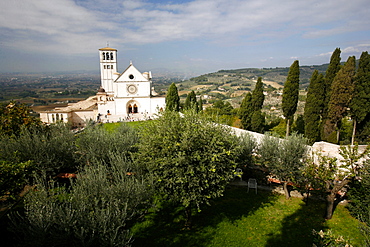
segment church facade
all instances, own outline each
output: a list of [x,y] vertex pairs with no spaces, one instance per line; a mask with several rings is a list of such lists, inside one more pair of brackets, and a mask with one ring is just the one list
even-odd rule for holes
[[40,112],[40,117],[43,122],[48,123],[53,123],[60,121],[71,123],[75,127],[84,126],[87,121],[92,120],[100,122],[113,122],[151,119],[160,111],[164,110],[165,106],[165,97],[159,97],[152,86],[152,77],[151,72],[147,72],[141,73],[132,63],[121,73],[117,73],[117,50],[109,47],[99,49],[101,81],[101,85],[96,95],[92,96],[85,100],[67,106],[62,108],[56,108],[51,111]]

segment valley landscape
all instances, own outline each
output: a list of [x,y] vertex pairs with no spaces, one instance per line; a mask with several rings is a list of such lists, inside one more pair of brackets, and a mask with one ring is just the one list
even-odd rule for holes
[[[208,107],[216,100],[222,100],[230,102],[234,108],[238,108],[245,94],[252,91],[258,77],[262,76],[266,95],[264,107],[264,111],[276,115],[281,114],[280,107],[282,89],[288,73],[289,68],[246,68],[244,69],[222,70],[183,80],[184,76],[181,72],[177,77],[175,73],[163,72],[159,72],[157,77],[153,71],[153,85],[156,91],[160,95],[165,95],[170,83],[175,82],[178,87],[180,97],[184,101],[188,93],[194,90],[205,102],[204,107]],[[35,112],[54,109],[56,107],[62,107],[85,99],[95,94],[100,85],[100,73],[91,71],[89,72],[27,73],[4,73],[0,74],[0,102],[8,102],[13,100],[30,105]],[[315,69],[324,74],[328,65],[301,66],[300,70],[301,74],[300,87],[301,90],[300,105],[297,113],[302,113],[305,96],[310,77]]]

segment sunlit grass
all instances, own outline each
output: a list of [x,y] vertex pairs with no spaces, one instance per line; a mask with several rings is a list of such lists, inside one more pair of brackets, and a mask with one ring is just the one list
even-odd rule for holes
[[245,188],[236,187],[227,189],[224,197],[215,200],[213,204],[194,216],[193,221],[193,229],[183,231],[182,218],[178,207],[168,205],[160,210],[149,215],[144,222],[136,225],[133,230],[135,241],[133,246],[252,246],[312,246],[312,229],[319,230],[331,229],[335,235],[342,235],[355,246],[361,246],[363,239],[358,228],[358,221],[351,217],[344,206],[338,205],[332,220],[325,221],[323,217],[325,210],[325,203],[320,201],[310,201],[307,206],[299,197],[286,200],[283,196],[271,194],[270,192],[260,190],[257,195],[253,192],[247,193]]
[[139,128],[144,125],[148,121],[134,121],[130,122],[120,122],[110,123],[106,123],[104,124],[104,128],[109,131],[113,131],[121,125],[124,124],[126,124],[131,127],[135,128]]
[[347,239],[352,243],[357,245],[354,246],[364,246],[360,244],[364,241],[364,237],[359,233],[361,232],[357,229],[359,228],[359,224],[363,224],[364,223],[359,223],[359,221],[352,217],[347,209],[343,205],[339,205],[335,211],[333,219],[327,221],[326,224],[327,227],[333,230],[334,233],[345,236],[345,239]]
[[124,123],[118,122],[114,123],[105,123],[104,125],[104,129],[106,129],[108,131],[113,131],[119,126]]

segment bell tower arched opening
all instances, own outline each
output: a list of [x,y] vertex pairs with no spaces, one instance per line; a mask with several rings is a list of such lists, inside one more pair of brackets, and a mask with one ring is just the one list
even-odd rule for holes
[[116,61],[117,54],[117,50],[112,48],[106,47],[104,48],[99,49],[100,59],[101,82],[101,87],[104,88],[107,93],[113,93],[114,89],[113,88],[113,83],[115,78],[115,74],[117,71],[117,59]]

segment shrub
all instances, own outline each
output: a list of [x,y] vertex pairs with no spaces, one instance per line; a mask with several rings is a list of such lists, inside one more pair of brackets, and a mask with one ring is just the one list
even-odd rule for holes
[[74,135],[66,125],[60,123],[60,124],[41,127],[32,127],[28,128],[22,127],[19,136],[15,136],[11,137],[6,135],[0,135],[0,159],[15,164],[29,161],[30,159],[35,165],[35,169],[39,171],[47,171],[53,174],[62,171],[76,170],[76,164],[74,159],[75,147],[74,143],[75,139]]
[[350,203],[349,202],[348,208],[352,215],[369,225],[370,225],[370,216],[365,213],[370,211],[370,197],[369,193],[370,189],[370,165],[368,162],[360,172],[361,180],[357,180],[353,181],[350,185],[350,189],[348,194]]
[[31,161],[15,164],[4,161],[0,161],[0,198],[5,194],[9,195],[11,199],[15,199],[16,196],[22,189],[25,186],[28,175],[32,169],[32,165]]
[[122,124],[112,131],[109,131],[104,128],[103,129],[103,125],[91,125],[86,128],[81,134],[79,134],[76,142],[78,151],[78,156],[77,158],[82,165],[86,164],[86,162],[103,161],[108,161],[112,154],[120,154],[128,158],[129,153],[134,151],[134,144],[136,144],[138,140],[138,137],[135,129],[130,127],[126,124]]
[[132,241],[130,231],[130,227],[144,212],[150,205],[151,196],[149,183],[141,177],[140,172],[134,165],[118,156],[110,156],[110,167],[99,162],[85,167],[78,175],[77,179],[71,183],[70,188],[60,187],[51,180],[44,177],[37,177],[37,189],[25,196],[25,214],[14,213],[10,215],[12,226],[10,230],[15,232],[22,246],[129,246]]
[[290,182],[296,183],[300,180],[301,176],[301,169],[304,165],[308,152],[307,140],[303,138],[303,136],[294,133],[283,140],[280,140],[273,136],[266,134],[263,138],[260,144],[258,153],[260,156],[260,163],[264,166],[283,183],[285,193],[287,200],[290,196],[287,186]]
[[257,147],[257,143],[254,137],[250,134],[247,133],[242,135],[239,138],[239,144],[240,146],[238,150],[239,150],[239,154],[237,156],[237,164],[242,167],[252,166],[254,164],[253,153],[256,149]]
[[31,115],[31,108],[25,104],[16,102],[12,101],[8,103],[0,103],[0,123],[1,121],[0,129],[0,133],[11,136],[19,136],[21,128],[26,128],[42,126],[40,119]]
[[313,242],[313,246],[316,247],[352,247],[347,240],[344,239],[343,236],[337,236],[333,234],[331,230],[325,231],[327,232],[322,231],[322,230],[318,232],[315,230],[313,230],[313,235],[314,237]]
[[226,126],[218,125],[210,121],[201,114],[198,114],[194,111],[185,112],[182,116],[176,112],[167,111],[157,120],[145,125],[141,132],[141,138],[138,145],[139,151],[136,156],[142,165],[147,169],[149,174],[155,177],[157,191],[170,200],[178,202],[186,208],[187,218],[186,226],[190,226],[191,207],[199,209],[205,204],[209,204],[212,199],[221,196],[227,184],[233,177],[233,171],[235,168],[235,160],[238,153],[237,138],[230,133],[230,129]]

